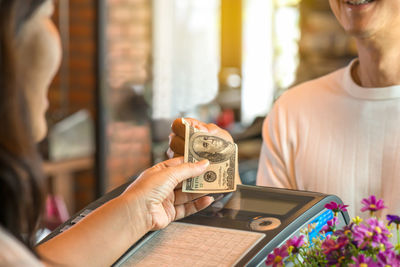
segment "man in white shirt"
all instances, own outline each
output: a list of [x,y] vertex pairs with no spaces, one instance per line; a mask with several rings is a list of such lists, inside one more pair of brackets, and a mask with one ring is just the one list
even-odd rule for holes
[[263,143],[257,179],[257,184],[316,191],[335,194],[341,197],[345,203],[350,205],[350,215],[360,214],[361,199],[372,194],[384,199],[391,213],[400,213],[400,195],[397,191],[400,187],[400,53],[400,0],[329,0],[331,9],[346,32],[355,37],[358,49],[358,58],[345,68],[315,80],[300,85],[290,90],[279,99],[265,121],[263,129]]
[[[360,203],[363,198],[373,194],[385,200],[385,205],[391,208],[385,212],[400,213],[400,176],[400,15],[400,0],[329,0],[332,11],[347,33],[355,37],[358,49],[358,58],[345,68],[315,80],[299,85],[281,96],[268,116],[263,127],[263,142],[257,178],[257,185],[272,186],[315,191],[334,194],[342,198],[345,203],[350,205],[350,215],[360,214]],[[175,121],[172,133],[170,155],[180,154],[182,144],[179,121]],[[196,121],[190,122],[212,131],[222,131],[214,126],[204,125]]]
[[377,88],[364,88],[356,84],[351,77],[351,70],[359,63],[355,59],[348,67],[312,81],[300,85],[288,91],[279,98],[263,125],[263,141],[256,184],[270,186],[315,191],[338,195],[347,204],[351,215],[360,214],[361,200],[372,194],[384,199],[386,204],[395,213],[400,211],[400,195],[398,191],[400,184],[400,85]]

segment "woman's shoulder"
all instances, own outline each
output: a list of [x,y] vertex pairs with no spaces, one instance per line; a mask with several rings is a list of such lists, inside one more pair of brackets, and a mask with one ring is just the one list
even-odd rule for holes
[[43,266],[37,258],[20,242],[16,239],[4,229],[0,227],[0,266],[31,266],[35,267],[39,266],[41,267]]

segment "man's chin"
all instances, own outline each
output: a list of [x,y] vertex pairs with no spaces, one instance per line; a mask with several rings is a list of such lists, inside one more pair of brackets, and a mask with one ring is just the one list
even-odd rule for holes
[[353,29],[348,31],[349,35],[350,35],[355,38],[358,39],[362,40],[365,39],[363,40],[370,38],[371,34],[370,33],[365,31],[361,31],[357,29]]
[[375,33],[377,33],[377,29],[374,28],[367,25],[351,25],[345,29],[346,32],[353,37],[357,38],[358,39],[367,39],[371,38],[374,34]]

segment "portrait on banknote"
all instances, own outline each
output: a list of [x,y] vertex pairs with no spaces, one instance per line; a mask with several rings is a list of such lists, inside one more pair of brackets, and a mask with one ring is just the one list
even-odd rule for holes
[[235,150],[234,144],[216,136],[202,135],[194,135],[190,141],[191,146],[189,148],[191,154],[199,161],[204,158],[208,159],[212,163],[218,163],[226,161],[231,157]]
[[205,173],[196,177],[190,178],[184,181],[182,187],[182,192],[201,193],[209,193],[230,192],[236,190],[238,161],[237,145],[236,144],[220,137],[207,132],[203,132],[193,127],[183,119],[182,121],[185,126],[185,143],[184,162],[197,162],[207,158],[210,163]]

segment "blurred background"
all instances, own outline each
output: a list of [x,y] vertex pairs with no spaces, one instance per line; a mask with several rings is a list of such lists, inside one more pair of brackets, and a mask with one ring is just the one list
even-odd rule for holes
[[328,1],[313,0],[101,0],[59,0],[54,18],[61,34],[64,56],[61,68],[49,92],[50,108],[48,113],[49,133],[41,148],[45,160],[44,167],[48,180],[49,193],[52,197],[48,207],[63,210],[62,214],[73,214],[101,195],[128,181],[150,166],[165,159],[171,122],[178,117],[193,117],[203,121],[215,123],[231,132],[239,146],[239,167],[243,183],[254,185],[261,142],[261,127],[264,119],[277,97],[293,85],[322,75],[344,66],[356,56],[354,42],[346,36],[329,9]]

